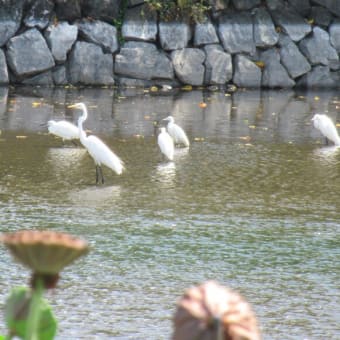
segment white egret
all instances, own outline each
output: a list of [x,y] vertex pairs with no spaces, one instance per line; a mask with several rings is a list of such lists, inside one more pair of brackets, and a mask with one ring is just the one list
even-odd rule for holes
[[175,144],[182,144],[186,147],[189,147],[190,143],[188,138],[184,130],[178,125],[174,122],[174,118],[173,116],[169,116],[163,119],[164,120],[168,121],[167,128],[167,130],[170,135],[173,139]]
[[340,146],[340,138],[336,127],[332,120],[325,114],[315,114],[312,119],[315,128],[319,130],[326,138],[326,142],[328,145],[328,140],[332,141],[336,146]]
[[50,133],[62,138],[63,141],[68,140],[80,139],[79,138],[79,130],[77,126],[67,121],[64,120],[60,121],[50,120],[47,122],[49,134]]
[[111,151],[107,145],[101,140],[97,137],[93,135],[87,136],[83,128],[83,123],[87,118],[88,115],[86,105],[83,103],[77,103],[67,107],[72,108],[76,108],[82,110],[83,114],[79,117],[78,122],[79,135],[80,141],[94,160],[96,167],[96,185],[99,181],[99,176],[104,184],[104,178],[102,168],[102,164],[115,171],[118,175],[122,174],[124,169],[124,165],[121,159]]
[[172,138],[167,132],[165,127],[161,127],[160,129],[161,131],[159,135],[158,136],[158,144],[161,151],[170,161],[172,161],[174,156],[174,142]]

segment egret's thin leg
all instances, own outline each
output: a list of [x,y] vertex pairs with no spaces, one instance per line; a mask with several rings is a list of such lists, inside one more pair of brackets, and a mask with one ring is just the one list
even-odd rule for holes
[[99,169],[98,171],[99,166],[97,164],[96,166],[96,184],[98,184],[99,180]]
[[102,180],[102,184],[104,184],[104,178],[103,171],[101,166],[99,166],[99,169]]

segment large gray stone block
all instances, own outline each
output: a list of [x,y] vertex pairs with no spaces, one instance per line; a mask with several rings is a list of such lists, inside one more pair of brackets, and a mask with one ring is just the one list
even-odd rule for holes
[[300,15],[305,16],[309,15],[310,13],[311,3],[310,5],[310,0],[288,0],[288,2],[295,11],[297,11]]
[[205,54],[202,50],[194,48],[184,48],[184,49],[173,51],[171,55],[172,60],[174,67],[175,72],[178,78],[182,83],[197,86],[203,85],[204,81],[204,75],[205,69],[203,65],[205,58]]
[[117,30],[114,26],[102,21],[98,20],[90,20],[84,19],[77,23],[80,35],[82,36],[85,41],[93,43],[98,45],[102,47],[105,53],[114,53],[119,49],[117,34]]
[[234,7],[239,10],[245,10],[253,8],[261,4],[261,0],[232,0]]
[[253,54],[255,51],[255,44],[253,38],[253,23],[252,18],[250,13],[246,12],[236,12],[232,13],[227,13],[220,17],[218,28],[218,33],[223,46],[226,51],[232,54],[239,53],[246,53]]
[[206,67],[204,84],[215,84],[222,85],[232,79],[233,74],[232,59],[230,54],[225,52],[220,45],[208,45],[203,48],[206,54],[205,67]]
[[203,22],[196,23],[195,27],[194,36],[194,46],[198,46],[210,44],[215,44],[219,42],[219,40],[215,27],[209,18],[205,18]]
[[23,80],[22,80],[21,84],[27,85],[31,85],[35,86],[39,85],[46,86],[54,86],[54,83],[51,70],[49,70],[36,75],[26,78]]
[[[122,0],[81,0],[81,8],[83,17],[90,17],[90,18],[102,20],[112,25],[115,19],[119,18],[119,12],[122,7]],[[63,0],[66,1],[68,0]]]
[[329,9],[332,13],[338,17],[340,17],[340,0],[314,0],[312,1],[320,5]]
[[299,43],[299,47],[301,51],[313,65],[319,64],[331,66],[339,62],[339,57],[335,48],[331,45],[329,36],[328,32],[318,27],[314,27],[312,36],[308,36]]
[[70,54],[69,63],[69,70],[68,68],[70,82],[73,84],[104,85],[110,85],[114,83],[113,74],[113,58],[111,54],[104,54],[101,48],[97,45],[88,42],[78,41],[73,48]]
[[275,27],[271,17],[267,10],[264,8],[256,8],[253,13],[254,13],[254,35],[255,45],[259,47],[263,47],[272,46],[276,44],[279,38],[279,36],[275,29]]
[[329,28],[330,40],[331,43],[338,53],[340,53],[340,19],[338,19],[331,24]]
[[299,41],[311,32],[312,28],[300,14],[289,5],[285,3],[280,0],[267,0],[267,5],[269,9],[274,21],[276,25],[281,27],[289,36],[293,41]]
[[23,13],[23,8],[24,0],[0,0],[0,47],[6,44],[8,40],[14,36],[20,26],[21,20]]
[[63,21],[58,23],[58,25],[51,25],[46,29],[44,34],[53,56],[56,62],[59,63],[65,62],[67,58],[67,54],[71,49],[77,38],[78,33],[78,29],[76,25],[71,25],[66,22],[67,21]]
[[122,35],[125,40],[155,41],[157,37],[158,30],[157,23],[157,15],[155,11],[150,11],[146,5],[132,8],[127,10],[122,27]]
[[[71,22],[72,21],[78,19],[80,19],[82,15],[82,11],[85,7],[85,1],[79,0],[54,0],[55,4],[55,10],[57,18],[61,21],[66,20]],[[84,13],[84,15],[88,15],[86,14]]]
[[53,80],[55,85],[64,85],[68,84],[67,74],[67,70],[65,66],[63,65],[59,65],[52,69],[52,74]]
[[280,52],[281,62],[285,67],[292,78],[296,78],[310,71],[311,70],[311,66],[308,61],[303,54],[302,54],[297,46],[287,35],[281,34],[279,42],[280,47]]
[[287,71],[280,62],[280,54],[276,49],[272,48],[261,53],[261,61],[263,61],[265,66],[263,71],[262,80],[262,86],[269,88],[289,88],[295,86],[295,81],[289,77]]
[[42,29],[46,28],[48,26],[54,7],[54,2],[51,0],[35,0],[32,4],[25,17],[24,20],[25,25],[30,28],[35,27]]
[[185,22],[175,22],[177,21],[168,22],[160,21],[159,24],[159,38],[161,46],[164,50],[168,51],[186,48],[191,37],[191,30],[189,24]]
[[261,69],[250,59],[243,55],[236,55],[234,58],[234,70],[233,83],[240,87],[253,88],[257,88],[261,87],[261,83],[262,75]]
[[313,19],[314,23],[314,25],[320,26],[322,28],[327,30],[330,24],[333,19],[333,16],[329,10],[324,7],[320,6],[312,6],[309,15],[309,17]]
[[127,77],[150,80],[151,79],[159,78],[168,79],[173,79],[174,75],[173,67],[170,59],[161,51],[159,51],[155,45],[151,43],[141,42],[127,42],[122,47],[119,54],[116,55],[115,62],[115,73]]
[[8,84],[9,80],[9,78],[7,66],[5,54],[1,48],[0,51],[0,85],[7,84]]
[[311,71],[301,77],[297,83],[297,87],[312,88],[333,88],[339,86],[338,82],[334,79],[330,70],[329,66],[325,66],[320,65],[313,67]]
[[15,75],[21,77],[31,75],[45,71],[52,68],[55,64],[54,60],[45,40],[39,31],[35,28],[33,28],[20,35],[11,38],[7,44],[7,50],[6,55],[8,64]]

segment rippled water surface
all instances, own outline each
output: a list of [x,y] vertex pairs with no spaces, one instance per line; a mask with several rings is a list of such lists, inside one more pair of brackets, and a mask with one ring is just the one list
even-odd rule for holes
[[[186,287],[212,279],[237,290],[252,304],[260,323],[264,339],[340,339],[339,324],[339,240],[340,148],[326,146],[319,132],[312,127],[310,119],[315,112],[327,112],[334,121],[340,122],[340,100],[336,93],[324,92],[299,93],[282,91],[259,92],[241,91],[232,94],[198,91],[158,94],[132,90],[120,91],[109,89],[0,89],[0,232],[24,229],[49,229],[67,232],[85,238],[92,245],[90,254],[64,270],[57,289],[46,295],[56,314],[59,324],[58,339],[169,339],[172,331],[172,319],[178,299]],[[95,186],[95,164],[80,144],[65,143],[45,132],[48,119],[66,119],[76,122],[79,112],[65,108],[69,104],[83,100],[88,106],[90,116],[84,124],[87,130],[103,139],[125,162],[126,172],[120,177],[104,167],[105,185]],[[177,149],[173,163],[163,161],[156,142],[157,124],[170,113],[187,132],[191,141],[190,149]],[[13,261],[4,247],[0,247],[0,306],[2,310],[10,287],[28,283],[29,272]],[[0,334],[6,333],[2,313],[0,319]],[[204,109],[198,105],[202,102],[208,103]]]

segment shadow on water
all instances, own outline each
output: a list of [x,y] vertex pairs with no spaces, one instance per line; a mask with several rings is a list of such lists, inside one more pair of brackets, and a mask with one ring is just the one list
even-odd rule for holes
[[[333,92],[255,91],[239,91],[234,93],[193,91],[175,91],[171,93],[149,93],[139,89],[124,89],[0,88],[0,231],[37,228],[64,231],[87,238],[92,247],[91,254],[63,273],[59,288],[49,299],[54,307],[60,324],[59,338],[165,339],[170,337],[175,303],[186,287],[207,279],[215,279],[242,292],[253,305],[260,322],[265,339],[339,338],[337,319],[339,288],[338,248],[340,173],[340,148],[324,145],[324,139],[310,122],[314,112],[326,112],[335,122],[339,122],[340,102],[338,94]],[[46,124],[49,119],[65,119],[75,123],[80,113],[66,107],[80,100],[88,104],[89,116],[84,125],[88,132],[101,138],[125,162],[126,172],[119,176],[104,167],[105,184],[96,186],[94,162],[79,142],[77,146],[48,134]],[[164,162],[157,145],[157,126],[170,113],[185,130],[191,142],[190,148],[176,149],[174,162]],[[22,284],[29,278],[19,265],[14,265],[5,250],[0,247],[0,272],[5,273],[0,282],[0,308],[11,286]],[[4,319],[0,315],[0,333],[4,333]]]

